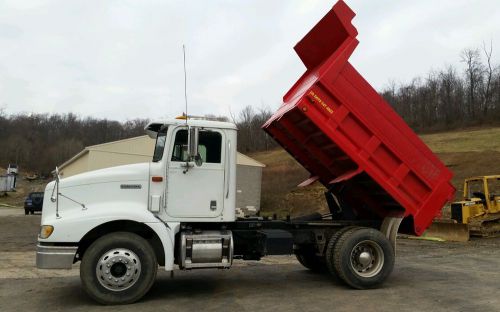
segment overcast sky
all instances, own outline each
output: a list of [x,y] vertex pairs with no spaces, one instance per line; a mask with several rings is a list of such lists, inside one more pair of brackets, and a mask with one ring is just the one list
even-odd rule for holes
[[[80,115],[122,120],[141,118],[155,119],[180,115],[184,110],[182,43],[187,46],[188,93],[190,114],[206,114],[229,115],[229,110],[236,114],[246,105],[279,107],[282,97],[305,69],[292,48],[331,7],[335,1],[315,0],[212,1],[122,0],[0,0],[0,106],[9,114],[21,112],[76,113]],[[483,41],[493,41],[495,63],[500,55],[500,5],[498,0],[392,0],[346,0],[356,14],[354,25],[358,28],[360,44],[349,61],[379,91],[390,81],[403,82],[449,64],[459,64],[459,52],[466,47],[481,47]]]

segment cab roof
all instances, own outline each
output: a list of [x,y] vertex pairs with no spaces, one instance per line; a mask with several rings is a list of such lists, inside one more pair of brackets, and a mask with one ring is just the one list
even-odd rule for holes
[[484,176],[478,176],[464,179],[467,181],[481,180],[486,179],[500,179],[500,175],[488,175]]
[[[201,119],[187,119],[187,125],[196,127],[207,128],[215,128],[224,129],[237,130],[237,126],[234,123],[217,121]],[[166,119],[168,120],[153,121],[148,124],[145,128],[146,133],[152,138],[156,138],[157,133],[161,128],[163,126],[179,126],[186,125],[186,119]]]

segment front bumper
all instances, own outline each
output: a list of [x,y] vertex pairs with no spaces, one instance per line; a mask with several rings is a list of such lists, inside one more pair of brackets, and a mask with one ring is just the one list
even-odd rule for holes
[[40,243],[37,246],[36,264],[37,268],[42,269],[71,269],[78,247],[76,246],[60,246],[44,245]]

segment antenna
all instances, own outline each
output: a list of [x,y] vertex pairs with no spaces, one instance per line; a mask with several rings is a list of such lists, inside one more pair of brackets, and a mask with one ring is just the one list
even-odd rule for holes
[[185,104],[185,116],[186,124],[187,126],[188,118],[188,110],[187,91],[187,80],[186,61],[186,51],[184,43],[183,46],[183,55],[184,73],[184,86]]

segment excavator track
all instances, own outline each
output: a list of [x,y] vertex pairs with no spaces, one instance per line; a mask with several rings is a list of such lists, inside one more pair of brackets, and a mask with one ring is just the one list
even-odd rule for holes
[[484,237],[493,237],[500,236],[500,213],[496,213],[492,214],[489,214],[482,216],[469,219],[469,230],[471,236]]

